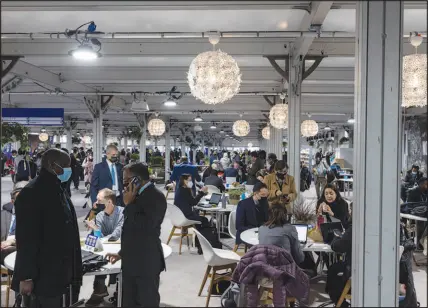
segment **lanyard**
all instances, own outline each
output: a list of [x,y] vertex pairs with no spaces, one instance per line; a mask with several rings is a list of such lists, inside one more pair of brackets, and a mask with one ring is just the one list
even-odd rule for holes
[[152,184],[150,181],[147,183],[142,187],[140,189],[138,193],[139,194],[141,194],[146,188]]

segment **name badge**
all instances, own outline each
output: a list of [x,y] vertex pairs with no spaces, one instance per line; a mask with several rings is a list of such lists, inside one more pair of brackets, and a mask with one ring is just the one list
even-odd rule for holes
[[95,248],[97,243],[98,237],[93,235],[89,235],[86,237],[85,244],[85,250],[92,252],[95,252]]

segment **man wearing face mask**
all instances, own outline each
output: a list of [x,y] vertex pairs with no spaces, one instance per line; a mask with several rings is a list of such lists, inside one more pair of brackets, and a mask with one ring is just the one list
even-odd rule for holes
[[270,203],[276,203],[278,202],[285,203],[286,208],[288,213],[292,213],[292,203],[297,197],[297,193],[294,178],[293,176],[288,175],[288,165],[283,161],[281,160],[276,163],[274,168],[276,172],[265,177],[265,182],[269,191],[269,196],[268,198]]
[[114,191],[116,195],[117,199],[117,206],[123,206],[122,200],[123,182],[123,167],[118,161],[119,157],[119,153],[118,149],[115,145],[111,144],[106,147],[106,158],[102,162],[95,165],[92,175],[91,182],[91,186],[90,190],[92,203],[94,204],[97,198],[99,191],[105,188],[107,188]]
[[267,161],[266,168],[269,174],[275,173],[274,172],[274,168],[275,164],[278,160],[276,154],[272,153],[269,153],[268,156]]
[[68,287],[72,284],[72,301],[77,302],[82,280],[82,265],[79,232],[75,210],[71,200],[61,187],[61,183],[67,182],[71,175],[70,158],[65,152],[57,149],[50,149],[43,154],[40,175],[22,189],[15,202],[17,252],[12,285],[13,290],[27,296],[33,294],[40,306],[44,308],[51,307],[61,307],[62,294],[70,294]]

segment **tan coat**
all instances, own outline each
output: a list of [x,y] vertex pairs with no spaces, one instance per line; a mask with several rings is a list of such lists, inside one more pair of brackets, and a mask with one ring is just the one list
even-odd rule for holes
[[279,201],[280,197],[276,196],[276,191],[281,190],[283,195],[287,194],[291,202],[286,204],[286,207],[289,214],[293,213],[292,212],[292,204],[294,200],[296,200],[298,194],[296,190],[296,186],[295,184],[294,177],[286,174],[285,180],[283,184],[282,189],[279,186],[276,179],[276,175],[277,174],[273,173],[268,175],[264,178],[264,183],[266,184],[269,191],[268,202],[272,203],[275,201]]

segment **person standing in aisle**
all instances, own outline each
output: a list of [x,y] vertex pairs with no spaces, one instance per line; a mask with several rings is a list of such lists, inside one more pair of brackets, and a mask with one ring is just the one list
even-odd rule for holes
[[313,168],[313,172],[315,183],[315,188],[318,201],[319,200],[326,184],[327,184],[326,176],[327,172],[327,169],[322,160],[318,155],[315,160],[315,164]]
[[123,176],[122,172],[123,168],[122,164],[118,163],[119,157],[119,153],[118,149],[115,145],[111,144],[107,146],[106,153],[106,158],[102,162],[95,165],[92,175],[91,182],[91,186],[90,190],[92,203],[94,204],[97,198],[99,191],[105,188],[107,188],[114,191],[116,195],[117,199],[117,206],[123,206],[122,197],[123,186],[122,182]]
[[122,259],[123,293],[123,307],[159,307],[160,303],[159,287],[160,273],[166,269],[162,247],[160,239],[161,227],[165,214],[167,206],[164,194],[157,189],[154,184],[150,181],[148,167],[141,163],[125,166],[123,178],[125,212],[121,240],[121,249],[118,254],[107,254],[106,258],[113,264]]

